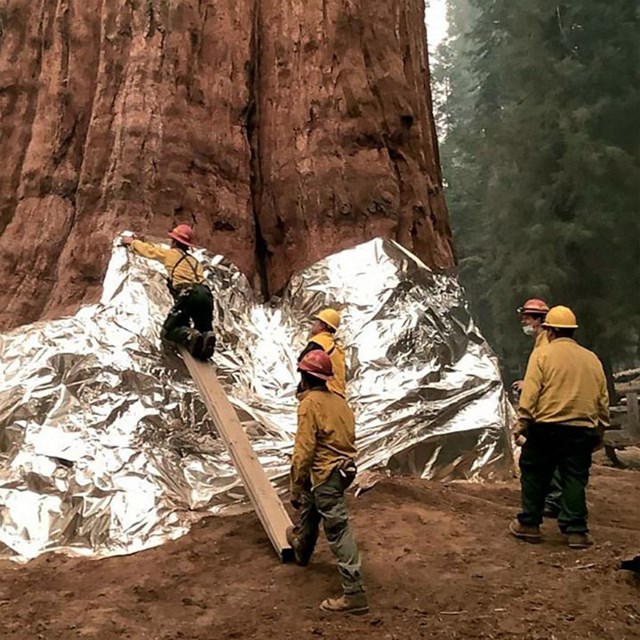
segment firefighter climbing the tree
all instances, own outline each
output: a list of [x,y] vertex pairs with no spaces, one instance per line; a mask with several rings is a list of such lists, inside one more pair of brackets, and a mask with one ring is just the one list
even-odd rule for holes
[[327,386],[330,391],[346,399],[346,370],[344,350],[336,341],[335,334],[340,324],[340,313],[332,308],[325,308],[314,316],[314,323],[311,328],[310,337],[306,346],[298,358],[298,362],[301,362],[305,355],[315,350],[322,350],[330,356],[333,374],[332,378],[328,381]]
[[291,466],[291,505],[300,512],[299,525],[287,529],[287,539],[294,551],[296,562],[303,567],[307,565],[314,551],[321,521],[332,553],[338,564],[343,590],[341,598],[323,600],[321,607],[324,611],[359,614],[366,613],[369,609],[361,574],[361,563],[359,551],[351,532],[344,493],[356,476],[355,417],[344,398],[328,390],[328,383],[332,377],[332,361],[325,351],[316,349],[303,356],[298,366],[301,377],[302,393],[298,409],[298,423]]
[[167,340],[186,347],[193,356],[202,360],[207,360],[212,357],[215,345],[215,336],[212,325],[213,296],[205,281],[203,267],[197,259],[188,252],[194,245],[193,229],[188,224],[179,224],[167,234],[171,241],[171,247],[167,248],[131,237],[123,237],[123,243],[137,255],[163,263],[167,271],[167,285],[174,300],[174,304],[164,323],[162,330],[162,337]]

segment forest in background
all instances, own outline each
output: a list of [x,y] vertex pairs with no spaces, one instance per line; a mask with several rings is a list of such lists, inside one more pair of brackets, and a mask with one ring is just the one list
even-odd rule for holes
[[640,358],[640,45],[637,5],[627,0],[574,0],[571,4],[536,0],[447,0],[448,33],[431,60],[434,100],[440,140],[440,154],[461,278],[478,324],[500,358],[506,383],[522,376],[532,343],[521,331],[516,309],[526,298],[541,297],[551,305],[564,304],[575,309],[580,327],[577,340],[597,352],[609,371],[638,365]]

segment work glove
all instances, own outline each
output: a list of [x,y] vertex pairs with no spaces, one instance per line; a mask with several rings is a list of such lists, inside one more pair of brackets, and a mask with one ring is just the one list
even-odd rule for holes
[[516,393],[518,396],[522,391],[524,381],[523,380],[519,380],[512,383],[511,388],[512,392]]

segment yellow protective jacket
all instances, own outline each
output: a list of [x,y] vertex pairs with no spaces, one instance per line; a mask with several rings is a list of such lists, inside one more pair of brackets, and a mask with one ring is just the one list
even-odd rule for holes
[[580,346],[572,338],[558,338],[545,345],[534,349],[529,359],[518,410],[520,422],[526,424],[530,422],[562,424],[590,428],[605,427],[609,425],[609,401],[605,376],[601,363],[594,353]]
[[330,357],[332,363],[333,373],[333,377],[328,381],[327,385],[330,391],[346,398],[346,368],[344,351],[341,347],[335,340],[335,335],[327,331],[323,331],[309,338],[309,343],[314,343],[320,346]]
[[204,282],[204,274],[202,266],[195,257],[177,248],[168,248],[134,239],[130,246],[135,253],[146,258],[152,259],[164,263],[171,286],[175,287],[187,284],[198,284]]
[[534,350],[538,348],[549,344],[548,336],[547,332],[544,330],[537,335],[535,339]]
[[298,495],[305,489],[314,488],[325,482],[336,467],[341,468],[355,461],[357,453],[355,442],[355,420],[353,412],[343,398],[327,390],[313,389],[304,393],[298,407],[298,425],[295,439],[290,476],[292,494]]

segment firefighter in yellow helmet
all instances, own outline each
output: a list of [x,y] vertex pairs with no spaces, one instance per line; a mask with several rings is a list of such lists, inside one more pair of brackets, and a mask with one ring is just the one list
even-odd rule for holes
[[332,308],[325,308],[314,316],[314,320],[307,345],[298,358],[299,363],[307,353],[322,348],[330,357],[332,365],[333,375],[327,385],[330,391],[346,399],[346,368],[344,351],[336,341],[335,334],[340,324],[340,313]]
[[568,307],[556,306],[549,310],[544,323],[549,343],[534,350],[529,359],[518,410],[520,430],[527,435],[520,458],[522,510],[510,526],[511,533],[516,537],[534,542],[539,541],[545,501],[554,471],[559,468],[562,488],[562,502],[558,520],[559,529],[566,535],[571,548],[585,548],[593,544],[588,532],[587,520],[588,514],[585,496],[593,450],[600,442],[602,433],[609,423],[609,401],[605,376],[602,365],[594,353],[578,345],[573,336],[578,326],[574,313]]

